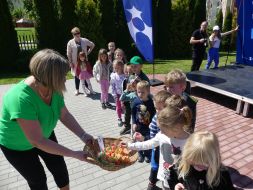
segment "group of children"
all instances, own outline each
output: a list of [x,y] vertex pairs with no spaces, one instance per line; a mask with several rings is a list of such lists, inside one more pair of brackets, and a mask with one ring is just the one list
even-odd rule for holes
[[[182,71],[175,69],[168,73],[165,79],[165,90],[160,91],[153,96],[154,105],[156,112],[149,126],[149,138],[145,132],[139,134],[137,130],[134,135],[135,143],[129,143],[128,148],[133,150],[144,151],[144,156],[148,156],[150,152],[145,154],[146,151],[151,151],[151,167],[148,190],[158,189],[156,185],[157,180],[161,180],[163,188],[165,190],[173,189],[178,190],[220,190],[224,189],[229,190],[234,190],[234,188],[228,170],[222,165],[218,140],[215,134],[207,131],[194,132],[196,113],[196,100],[184,92],[186,87],[186,76]],[[144,98],[140,95],[144,94],[138,86],[143,86],[140,81],[137,86],[137,94],[139,98]],[[139,161],[144,161],[140,156]],[[147,86],[147,92],[150,90]]]
[[[119,49],[115,49],[115,43],[111,42],[108,45],[109,52],[105,49],[99,49],[98,60],[94,66],[92,74],[101,87],[101,103],[103,110],[112,105],[108,102],[109,87],[111,84],[112,94],[115,101],[119,127],[124,126],[119,134],[126,134],[132,131],[132,135],[136,143],[129,143],[128,148],[134,150],[138,150],[138,162],[151,162],[151,168],[149,180],[148,190],[152,190],[157,189],[156,182],[161,179],[164,190],[170,189],[181,190],[185,189],[196,190],[220,190],[224,189],[229,190],[234,190],[228,171],[222,166],[218,140],[215,134],[206,131],[202,132],[194,132],[196,116],[196,105],[197,101],[185,92],[186,86],[186,75],[180,70],[176,69],[171,71],[166,75],[164,83],[165,89],[152,96],[150,92],[150,86],[148,77],[142,72],[142,60],[138,55],[131,58],[129,63],[126,62],[123,50]],[[86,74],[81,74],[85,76],[82,80],[86,80],[88,85],[87,91],[93,92],[89,79],[90,75]],[[83,61],[81,54],[79,54],[80,61]],[[124,121],[121,119],[124,111]],[[86,72],[90,67],[86,65]],[[132,124],[130,123],[132,118]]]

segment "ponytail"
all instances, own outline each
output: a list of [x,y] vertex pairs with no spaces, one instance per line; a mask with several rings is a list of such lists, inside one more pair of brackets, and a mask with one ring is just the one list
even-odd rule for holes
[[158,114],[158,118],[157,118],[161,126],[163,127],[163,126],[167,128],[172,128],[177,125],[182,125],[183,129],[186,131],[190,131],[191,122],[192,118],[192,113],[190,109],[186,104],[186,103],[182,97],[178,95],[173,95],[165,101],[165,108]]
[[192,120],[192,114],[191,110],[188,106],[184,106],[184,107],[180,109],[180,117],[182,117],[184,122],[184,127],[185,131],[189,131],[190,129],[191,124]]

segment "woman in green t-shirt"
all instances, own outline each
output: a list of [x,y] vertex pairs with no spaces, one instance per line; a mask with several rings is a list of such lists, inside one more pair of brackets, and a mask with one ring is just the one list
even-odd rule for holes
[[69,70],[69,66],[67,60],[57,52],[49,49],[38,51],[32,58],[29,64],[31,75],[10,89],[3,98],[2,116],[0,119],[0,146],[5,157],[13,166],[27,181],[32,190],[47,190],[46,175],[43,166],[39,160],[39,156],[43,159],[47,167],[52,174],[58,187],[63,190],[69,190],[69,178],[67,168],[63,156],[72,157],[84,161],[87,159],[87,153],[80,151],[73,151],[59,144],[58,143],[53,130],[56,126],[58,119],[70,130],[85,143],[93,143],[93,137],[84,131],[66,107],[64,103],[63,94],[65,87],[66,75]]

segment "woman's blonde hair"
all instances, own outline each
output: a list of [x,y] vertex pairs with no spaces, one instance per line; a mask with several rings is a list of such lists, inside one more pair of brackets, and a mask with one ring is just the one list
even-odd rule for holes
[[220,177],[221,159],[218,139],[216,135],[213,133],[206,131],[200,131],[192,134],[186,142],[184,146],[181,160],[179,166],[179,177],[181,177],[185,178],[188,174],[190,169],[190,165],[193,164],[207,165],[208,167],[206,177],[207,184],[211,187],[216,186],[220,183]]
[[106,63],[108,63],[108,57],[107,50],[102,48],[102,49],[99,50],[98,55],[98,61],[102,62],[101,61],[101,57],[102,55],[106,55],[107,59],[106,57]]
[[58,92],[61,93],[66,90],[65,83],[66,79],[66,75],[69,70],[69,65],[67,60],[61,55],[57,52],[53,50],[49,49],[45,49],[36,53],[31,59],[29,66],[31,74],[32,75],[33,75],[37,82],[38,82],[47,87],[54,92]]

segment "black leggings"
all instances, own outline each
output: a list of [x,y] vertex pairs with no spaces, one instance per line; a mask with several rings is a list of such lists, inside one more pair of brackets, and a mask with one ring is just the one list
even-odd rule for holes
[[[80,79],[76,76],[74,77],[75,79],[75,86],[76,90],[79,90],[80,83]],[[88,85],[85,79],[85,86],[88,87]]]
[[[43,166],[39,160],[39,156],[42,158],[48,169],[51,172],[58,187],[61,188],[69,184],[69,178],[67,169],[66,164],[62,156],[55,155],[47,153],[39,149],[35,148],[25,151],[20,151],[12,150],[0,145],[2,151],[6,158],[15,169],[26,179],[31,190],[48,190],[47,184],[47,180],[45,172]],[[53,141],[57,142],[56,136],[53,131],[49,139],[53,140]]]
[[80,79],[76,76],[75,77],[75,86],[76,90],[79,90],[80,83]]

